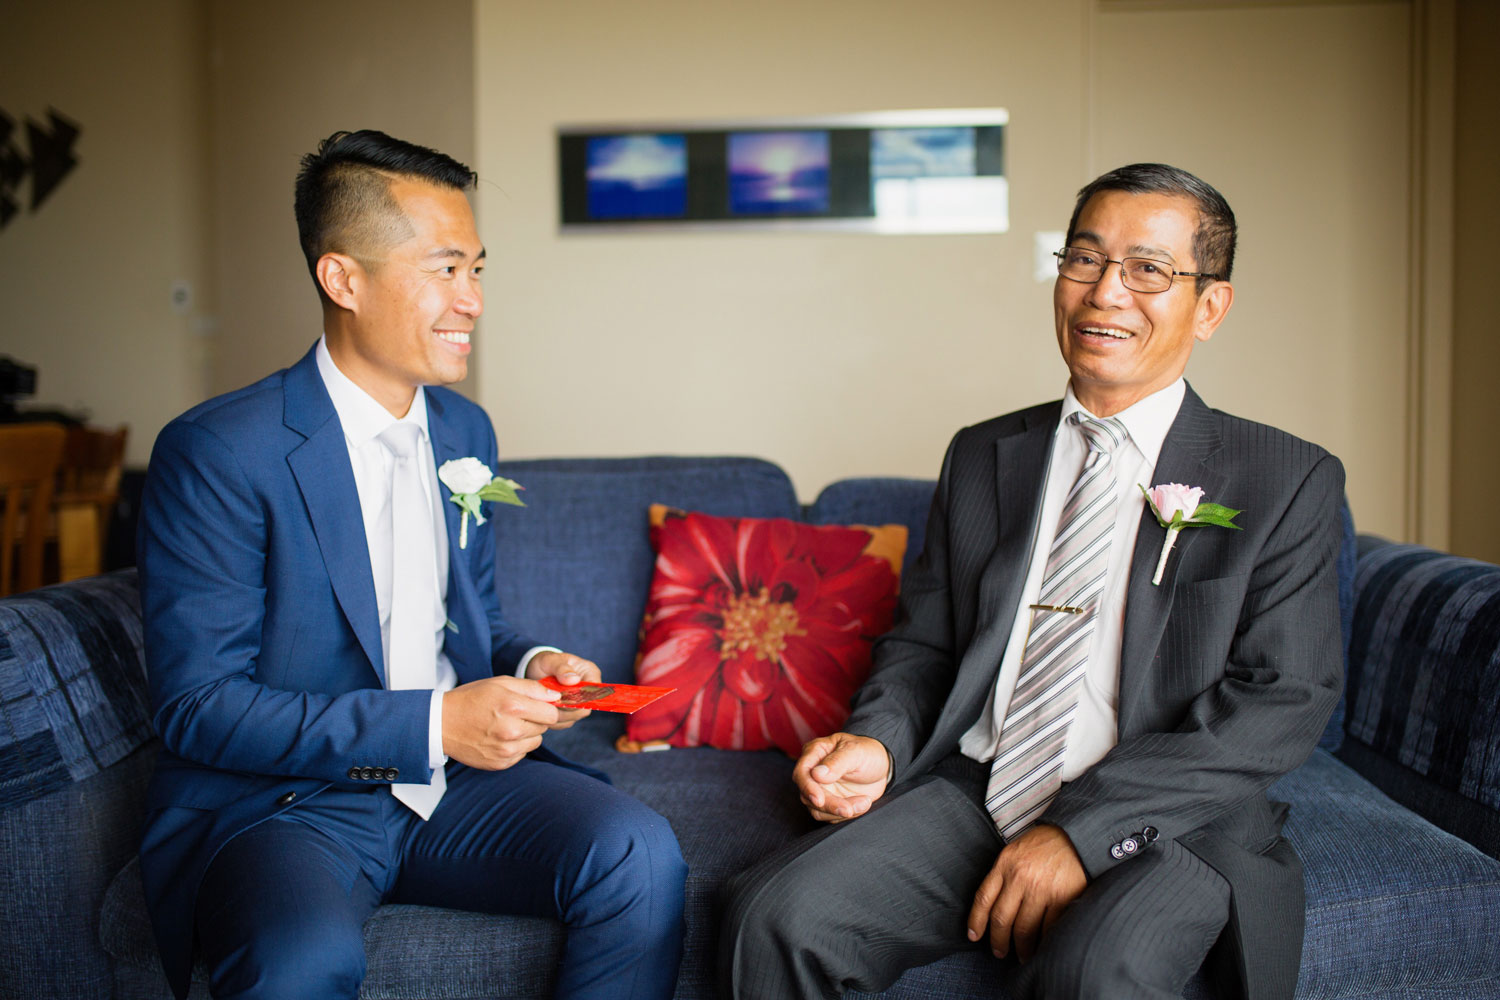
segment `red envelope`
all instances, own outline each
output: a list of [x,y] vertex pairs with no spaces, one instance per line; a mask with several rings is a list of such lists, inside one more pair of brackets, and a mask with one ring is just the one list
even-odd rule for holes
[[672,692],[677,688],[608,683],[585,683],[574,685],[565,685],[557,681],[555,677],[548,676],[539,680],[542,685],[563,695],[562,699],[555,703],[561,708],[598,710],[631,714],[661,697]]

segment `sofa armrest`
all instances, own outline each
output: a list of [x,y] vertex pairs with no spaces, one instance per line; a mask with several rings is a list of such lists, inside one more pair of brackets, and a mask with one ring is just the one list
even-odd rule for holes
[[1364,535],[1360,536],[1354,621],[1348,662],[1346,740],[1339,756],[1397,801],[1495,857],[1500,857],[1500,566]]

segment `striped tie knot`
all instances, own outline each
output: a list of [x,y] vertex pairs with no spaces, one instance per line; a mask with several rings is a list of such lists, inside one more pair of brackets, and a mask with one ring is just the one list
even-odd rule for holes
[[1068,416],[1069,422],[1080,429],[1084,436],[1091,452],[1111,453],[1127,438],[1127,432],[1122,422],[1117,418],[1094,418],[1081,411],[1076,411]]

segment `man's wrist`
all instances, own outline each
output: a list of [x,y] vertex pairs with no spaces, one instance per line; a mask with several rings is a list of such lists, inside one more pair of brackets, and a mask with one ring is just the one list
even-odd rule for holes
[[516,669],[515,676],[524,679],[529,665],[536,655],[545,652],[563,652],[555,647],[544,645],[531,647],[520,659]]
[[442,707],[444,693],[441,689],[433,689],[429,713],[429,764],[434,770],[447,763],[448,757],[443,751]]

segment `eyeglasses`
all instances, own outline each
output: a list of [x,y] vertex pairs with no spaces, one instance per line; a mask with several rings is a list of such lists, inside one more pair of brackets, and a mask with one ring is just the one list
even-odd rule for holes
[[1220,275],[1216,273],[1175,271],[1165,262],[1143,257],[1127,257],[1120,260],[1111,260],[1098,251],[1077,247],[1066,247],[1053,253],[1058,259],[1058,271],[1061,276],[1074,281],[1091,284],[1100,281],[1109,263],[1121,264],[1121,281],[1125,288],[1136,292],[1152,294],[1167,291],[1172,285],[1174,276],[1198,277],[1218,279]]

